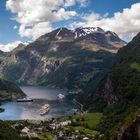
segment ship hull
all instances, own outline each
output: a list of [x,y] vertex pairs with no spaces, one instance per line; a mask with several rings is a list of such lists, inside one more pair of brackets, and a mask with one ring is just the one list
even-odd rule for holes
[[17,102],[33,102],[33,99],[28,99],[26,100],[22,99],[18,99]]

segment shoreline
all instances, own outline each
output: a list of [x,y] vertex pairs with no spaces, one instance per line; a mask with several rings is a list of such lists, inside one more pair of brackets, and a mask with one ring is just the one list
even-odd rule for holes
[[[5,111],[5,109],[0,107],[0,114],[1,113]],[[0,106],[2,105],[0,102]]]
[[5,110],[6,109],[0,108],[0,113],[4,112]]

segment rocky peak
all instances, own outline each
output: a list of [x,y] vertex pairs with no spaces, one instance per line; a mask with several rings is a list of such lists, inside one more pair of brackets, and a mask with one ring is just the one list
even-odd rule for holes
[[[114,42],[120,41],[120,39],[118,35],[114,32],[110,31],[106,31],[105,34],[106,38],[111,41]],[[123,41],[121,41],[125,44],[124,45],[127,43]]]
[[106,31],[105,34],[109,36],[113,36],[118,37],[118,35],[114,32],[110,31]]
[[99,27],[79,27],[81,28],[76,28],[74,31],[75,35],[75,39],[79,38],[80,37],[85,36],[89,34],[100,33],[104,33],[105,31]]
[[73,30],[72,30],[65,28],[59,28],[38,38],[35,42],[37,46],[41,44],[44,45],[48,44],[52,44],[53,47],[55,45],[53,44],[64,42],[71,42],[80,43],[89,44],[93,43],[100,44],[102,47],[107,48],[111,48],[117,49],[125,45],[125,42],[119,38],[117,34],[113,32],[109,31],[106,31],[99,27],[79,27],[81,28],[77,28]]
[[73,39],[72,40],[74,39],[74,35],[72,31],[73,30],[70,30],[66,28],[59,28],[57,34],[56,32],[55,38],[59,40],[64,39],[71,39],[69,40]]

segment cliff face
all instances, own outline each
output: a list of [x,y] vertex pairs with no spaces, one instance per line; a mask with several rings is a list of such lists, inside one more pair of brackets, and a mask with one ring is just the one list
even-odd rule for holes
[[138,34],[128,45],[119,50],[119,51],[115,59],[114,64],[112,68],[108,74],[104,84],[103,85],[102,84],[103,88],[100,88],[97,92],[101,91],[100,93],[105,95],[105,99],[107,102],[111,99],[108,97],[107,96],[108,100],[106,100],[106,95],[110,94],[111,95],[113,96],[114,94],[114,100],[111,100],[115,102],[115,103],[120,102],[121,98],[123,101],[124,99],[128,101],[135,101],[136,98],[140,96],[140,88],[139,90],[140,82],[140,44],[140,34]]
[[35,41],[24,47],[19,47],[11,52],[1,63],[0,68],[2,78],[11,81],[22,84],[37,85],[44,85],[54,87],[73,89],[81,89],[94,78],[100,79],[100,76],[105,74],[110,67],[112,63],[112,59],[114,56],[114,52],[115,52],[126,43],[120,39],[115,33],[110,32],[106,32],[99,28],[79,28],[75,30],[71,30],[64,28],[60,28],[44,35],[39,38]]
[[96,87],[86,93],[87,96],[82,97],[78,97],[82,100],[81,101],[85,106],[85,107],[91,111],[102,111],[104,115],[104,117],[100,127],[101,131],[101,132],[105,134],[105,140],[125,140],[129,139],[132,140],[139,139],[139,116],[136,120],[135,117],[135,112],[137,112],[140,107],[140,32],[132,41],[125,46],[119,50],[114,60],[113,66],[103,79],[102,79]]
[[116,138],[118,140],[140,140],[140,116],[136,116],[138,117],[134,120],[133,119],[133,123],[129,126],[126,128],[122,127]]
[[[102,90],[97,90],[99,91],[97,92],[101,91],[102,94],[109,94],[111,95],[106,98],[104,95],[102,99],[107,103],[107,111],[104,113],[107,117],[104,121],[103,127],[108,122],[109,127],[107,127],[111,130],[110,132],[114,131],[114,135],[118,135],[119,136],[112,139],[125,140],[130,140],[128,139],[135,140],[140,139],[139,135],[140,127],[140,122],[139,115],[136,119],[135,116],[135,111],[136,113],[140,106],[140,54],[140,32],[130,43],[119,51],[116,57],[114,65],[109,73],[107,77],[109,78],[109,76],[112,83],[108,88],[105,88],[107,83],[110,83],[107,78],[105,84],[103,84],[103,86]],[[111,108],[110,105],[110,99],[112,99],[112,96],[115,97],[111,103]],[[114,110],[115,110],[114,114],[109,111]],[[112,91],[106,89],[112,89],[112,85],[113,85],[113,89]],[[110,115],[106,113],[110,113],[112,115]],[[114,124],[114,126],[110,124],[110,123]],[[116,133],[118,130],[118,134]]]

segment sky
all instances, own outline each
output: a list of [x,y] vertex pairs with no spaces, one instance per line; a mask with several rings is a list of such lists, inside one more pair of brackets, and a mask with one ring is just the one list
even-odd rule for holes
[[9,51],[16,47],[19,43],[24,42],[32,41],[36,39],[40,36],[57,28],[64,27],[73,29],[79,27],[100,27],[106,30],[110,30],[116,33],[123,39],[128,42],[140,31],[140,0],[1,0],[0,7],[0,50]]

